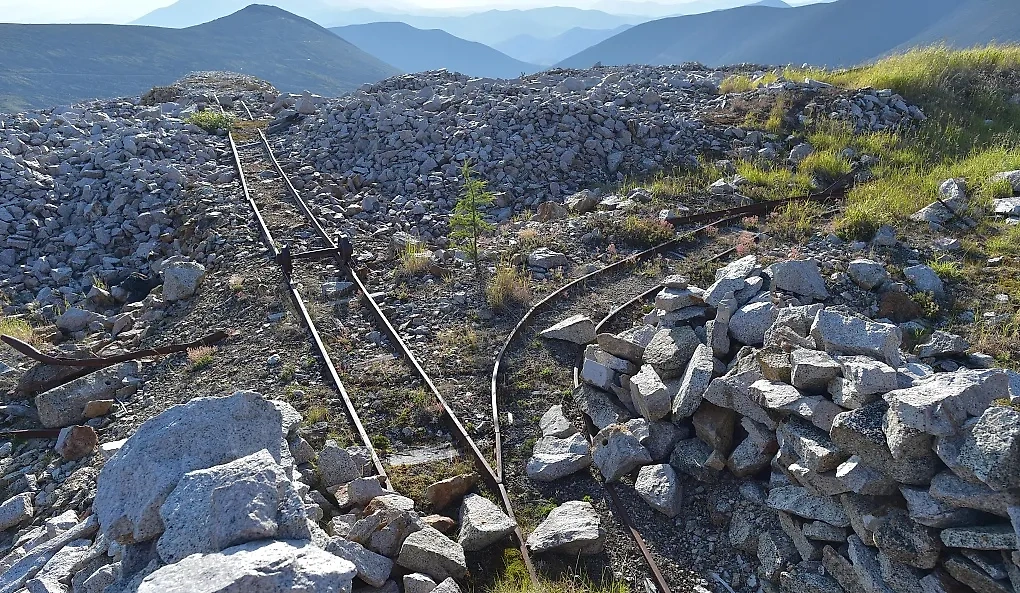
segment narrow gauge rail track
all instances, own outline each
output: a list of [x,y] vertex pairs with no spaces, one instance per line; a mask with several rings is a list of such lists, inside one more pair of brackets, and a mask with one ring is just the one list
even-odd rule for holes
[[[618,490],[618,484],[603,481],[603,486],[609,495],[616,513],[625,529],[631,536],[654,576],[656,582],[663,593],[670,593],[671,589],[665,579],[644,538],[631,519],[626,506]],[[658,284],[626,301],[611,311],[595,325],[596,335],[605,331],[607,327],[625,312],[654,298],[666,285]],[[573,370],[573,388],[578,388],[581,384],[580,377],[584,354],[579,351]],[[585,417],[586,435],[592,445],[598,429],[589,418]],[[729,248],[705,260],[707,262],[718,261],[735,252],[735,248]]]
[[[231,131],[228,137],[245,196],[252,210],[261,235],[273,259],[283,267],[292,301],[309,331],[321,358],[326,366],[331,381],[342,396],[348,417],[363,444],[370,452],[377,473],[385,478],[388,487],[392,488],[392,483],[339,373],[292,276],[294,260],[332,257],[356,289],[361,298],[368,306],[379,325],[390,338],[397,352],[432,393],[441,408],[442,416],[450,431],[468,453],[489,488],[499,494],[504,510],[516,524],[516,519],[507,491],[498,473],[490,464],[425,370],[394,327],[360,277],[349,265],[349,260],[341,252],[340,246],[319,222],[306,202],[296,189],[274,154],[265,133],[258,129],[258,142],[244,145],[244,150],[258,150],[263,152],[272,169],[283,183],[288,202],[297,208],[314,233],[314,238],[304,238],[305,252],[289,253],[278,247],[268,224],[247,182],[239,148]],[[515,535],[520,552],[530,577],[534,582],[537,578],[521,529],[517,526]],[[248,107],[242,102],[238,102],[249,120],[254,120]]]
[[[852,171],[822,191],[814,194],[695,214],[673,221],[674,227],[704,223],[663,243],[640,252],[567,283],[547,295],[529,309],[506,338],[494,362],[490,383],[492,418],[495,436],[496,468],[501,481],[504,477],[504,460],[502,454],[502,433],[499,408],[506,370],[506,363],[514,344],[521,342],[528,329],[534,325],[539,315],[551,311],[557,302],[565,299],[569,296],[593,292],[603,285],[607,278],[631,274],[637,264],[677,249],[684,243],[694,239],[709,229],[737,221],[747,216],[767,214],[788,204],[800,202],[830,202],[843,197],[855,178],[856,171]],[[651,573],[658,593],[671,593],[671,588],[641,535],[634,526],[614,486],[610,484],[603,484],[613,503],[617,518],[632,538]],[[621,298],[625,300],[605,317],[596,328],[601,329],[624,311],[656,294],[663,287],[657,284],[632,296],[613,294],[611,302],[619,303]],[[589,440],[594,436],[590,419],[585,417]],[[579,371],[575,364],[573,386],[578,387]],[[733,251],[729,249],[712,257],[708,261],[716,260]]]

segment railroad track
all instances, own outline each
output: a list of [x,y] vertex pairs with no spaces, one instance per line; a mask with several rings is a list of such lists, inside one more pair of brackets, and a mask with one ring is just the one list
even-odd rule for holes
[[[850,185],[856,172],[852,172],[825,190],[816,194],[695,214],[676,220],[675,226],[701,224],[670,240],[633,255],[565,284],[544,297],[529,309],[506,338],[495,360],[490,380],[490,393],[496,444],[496,466],[500,479],[506,478],[502,450],[504,431],[501,424],[500,404],[506,402],[508,367],[516,345],[530,343],[529,338],[537,335],[536,328],[542,328],[573,314],[582,313],[601,319],[596,327],[596,334],[627,310],[654,297],[664,286],[656,281],[640,281],[632,278],[639,264],[680,249],[684,243],[692,241],[710,229],[738,221],[747,216],[764,215],[787,204],[806,201],[828,202],[842,196]],[[602,486],[612,503],[612,509],[623,530],[630,536],[648,569],[658,593],[671,593],[671,587],[629,514],[616,485],[602,482]],[[573,370],[573,388],[580,387],[579,365],[584,352],[577,348]],[[733,252],[732,248],[698,261],[702,263],[717,261]],[[590,442],[597,430],[588,417],[583,415]],[[630,281],[621,284],[619,279],[630,277]],[[609,311],[600,318],[600,311]],[[588,303],[580,302],[587,297]]]
[[[340,367],[333,361],[336,356],[315,324],[313,311],[317,308],[301,290],[302,286],[320,281],[322,273],[342,276],[353,288],[363,306],[347,309],[346,313],[373,317],[374,322],[388,338],[394,354],[432,397],[440,409],[440,415],[449,432],[474,464],[486,486],[500,497],[504,512],[517,522],[507,491],[498,475],[431,378],[384,313],[377,300],[351,266],[350,249],[327,232],[295,187],[276,157],[264,132],[258,128],[257,140],[239,146],[231,131],[229,141],[246,200],[252,209],[257,226],[273,260],[283,268],[289,294],[303,324],[307,327],[330,380],[343,399],[346,414],[363,446],[369,451],[377,474],[384,477],[388,488],[392,488],[392,483],[371,436],[362,421],[360,412],[341,376],[341,369],[354,369],[359,365],[348,360]],[[530,577],[537,578],[521,529],[517,526],[515,539]],[[305,261],[332,260],[333,266],[307,266]],[[247,106],[237,101],[246,119],[254,119]],[[259,191],[253,191],[250,181],[259,183]],[[288,244],[279,243],[285,236],[292,240]]]
[[[494,363],[490,384],[492,417],[495,441],[495,464],[490,464],[424,368],[401,337],[361,278],[350,267],[349,252],[345,257],[338,242],[324,228],[294,186],[273,152],[267,137],[260,128],[257,140],[238,148],[231,133],[230,142],[246,198],[252,208],[261,233],[274,260],[283,265],[292,299],[311,335],[337,389],[341,393],[350,422],[354,425],[361,441],[371,452],[376,471],[392,486],[384,466],[332,359],[331,354],[319,331],[299,290],[299,285],[320,281],[321,277],[295,262],[304,259],[333,259],[336,265],[328,273],[342,272],[353,286],[375,321],[389,337],[394,350],[432,394],[450,431],[468,453],[488,487],[499,495],[505,511],[517,523],[505,478],[500,404],[506,361],[513,347],[544,313],[557,313],[554,304],[580,292],[597,294],[594,301],[604,303],[620,303],[620,281],[627,279],[628,290],[623,304],[608,312],[597,326],[601,329],[622,313],[661,290],[661,285],[651,278],[636,280],[632,275],[637,264],[675,251],[707,230],[752,215],[762,215],[793,201],[826,201],[839,196],[848,184],[842,180],[819,194],[692,215],[674,222],[676,226],[701,224],[695,228],[659,245],[628,257],[564,285],[546,296],[527,311],[504,341]],[[649,570],[658,593],[671,593],[671,588],[640,534],[631,521],[614,484],[604,484],[623,529],[632,538]],[[277,199],[271,216],[265,216],[246,179],[246,169],[240,154],[253,159],[262,152],[262,167],[248,167],[247,174],[258,174],[260,183],[276,186]],[[516,530],[516,541],[531,579],[535,580],[537,575],[526,546],[520,526]],[[282,247],[275,241],[270,226],[293,234],[294,242]],[[311,226],[311,233],[294,232],[301,226]],[[247,106],[240,103],[248,119],[253,119]],[[578,371],[574,365],[574,387],[578,385]],[[713,260],[730,253],[731,249],[708,259]],[[258,171],[274,171],[277,179]],[[588,438],[595,435],[589,422]],[[293,222],[299,218],[305,221],[299,225]]]

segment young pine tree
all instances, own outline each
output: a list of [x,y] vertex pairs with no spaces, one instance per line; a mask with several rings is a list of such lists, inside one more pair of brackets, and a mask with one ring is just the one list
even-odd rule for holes
[[476,278],[481,279],[481,264],[478,251],[479,236],[492,229],[493,225],[485,221],[483,209],[493,203],[494,195],[488,189],[486,180],[476,176],[469,161],[465,161],[461,171],[463,182],[460,198],[456,204],[450,218],[451,237],[463,241],[468,251],[469,255],[475,263]]

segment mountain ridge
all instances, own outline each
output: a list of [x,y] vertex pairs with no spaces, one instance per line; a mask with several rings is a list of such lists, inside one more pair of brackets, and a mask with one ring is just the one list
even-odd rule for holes
[[541,66],[516,59],[484,44],[459,38],[440,29],[422,30],[401,22],[387,23],[373,23],[330,28],[329,30],[366,52],[406,72],[419,72],[444,68],[477,77],[512,78],[541,70]]
[[541,38],[528,34],[520,35],[500,43],[494,44],[496,49],[512,57],[526,62],[540,64],[548,66],[628,29],[632,25],[622,25],[614,29],[588,29],[576,27],[551,38]]
[[635,63],[666,64],[696,61],[712,66],[745,62],[776,65],[809,63],[817,66],[844,67],[856,65],[912,46],[942,42],[959,48],[989,42],[989,31],[997,32],[997,41],[1020,41],[1020,12],[1009,9],[1016,0],[906,0],[893,4],[883,0],[838,0],[834,2],[783,8],[752,5],[695,15],[666,18],[640,24],[557,63],[558,67],[588,67],[597,62],[609,65]]
[[[401,72],[396,68],[368,54],[311,21],[271,6],[253,5],[231,15],[201,25],[180,29],[124,25],[26,25],[0,24],[0,79],[0,109],[10,111],[105,97],[139,95],[153,86],[169,83],[195,70],[225,70],[251,74],[267,80],[286,92],[308,90],[322,94],[335,95]],[[41,44],[48,48],[46,52],[37,51]],[[293,44],[293,38],[301,38],[303,43]]]

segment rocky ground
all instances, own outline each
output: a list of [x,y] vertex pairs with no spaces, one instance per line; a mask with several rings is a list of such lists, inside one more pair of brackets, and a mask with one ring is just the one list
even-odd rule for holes
[[[287,290],[251,222],[225,138],[186,121],[197,110],[246,102],[267,127],[287,171],[329,229],[351,235],[369,285],[481,443],[492,434],[487,393],[493,355],[523,310],[496,306],[478,290],[472,261],[449,238],[449,213],[458,196],[460,166],[467,158],[499,194],[487,217],[500,226],[482,243],[483,270],[521,269],[528,300],[658,240],[669,216],[746,202],[734,171],[678,201],[664,202],[642,187],[614,193],[622,182],[697,161],[798,163],[812,147],[747,126],[745,112],[784,94],[792,122],[824,114],[861,130],[904,129],[925,116],[889,90],[843,92],[818,82],[779,82],[742,95],[719,95],[718,84],[733,71],[686,67],[560,71],[527,77],[522,86],[437,72],[391,79],[337,99],[281,95],[261,81],[216,72],[198,75],[134,98],[0,117],[0,270],[4,331],[64,356],[93,356],[193,340],[223,328],[229,337],[212,348],[124,363],[78,378],[5,349],[0,352],[4,429],[53,428],[60,438],[17,438],[0,444],[0,591],[349,591],[452,592],[491,586],[501,568],[511,524],[461,463],[438,462],[394,472],[394,493],[372,477],[289,302]],[[916,215],[922,243],[884,227],[870,243],[844,243],[824,230],[798,245],[732,228],[700,244],[735,246],[739,260],[705,269],[697,245],[640,268],[571,310],[590,312],[526,346],[518,363],[509,481],[529,546],[547,575],[584,573],[595,585],[645,589],[646,573],[598,483],[619,482],[622,497],[675,590],[947,591],[1018,592],[1020,375],[1000,369],[959,335],[933,327],[922,307],[951,300],[950,290],[926,263],[940,238],[967,227],[967,188],[949,179],[938,201]],[[390,345],[329,276],[333,271],[301,278],[334,352],[374,361],[344,373],[385,379]],[[376,416],[392,463],[445,436],[429,424],[427,400],[396,402],[384,385],[359,397],[366,416]],[[650,312],[598,337],[591,326],[625,295],[666,282]],[[567,392],[570,355],[586,345],[581,388]],[[1017,198],[1002,198],[993,207],[1000,216],[1018,217]],[[952,323],[998,323],[963,310]],[[599,430],[591,446],[582,435],[584,413]],[[853,155],[861,182],[870,155]],[[1020,174],[1002,174],[1020,195]]]

